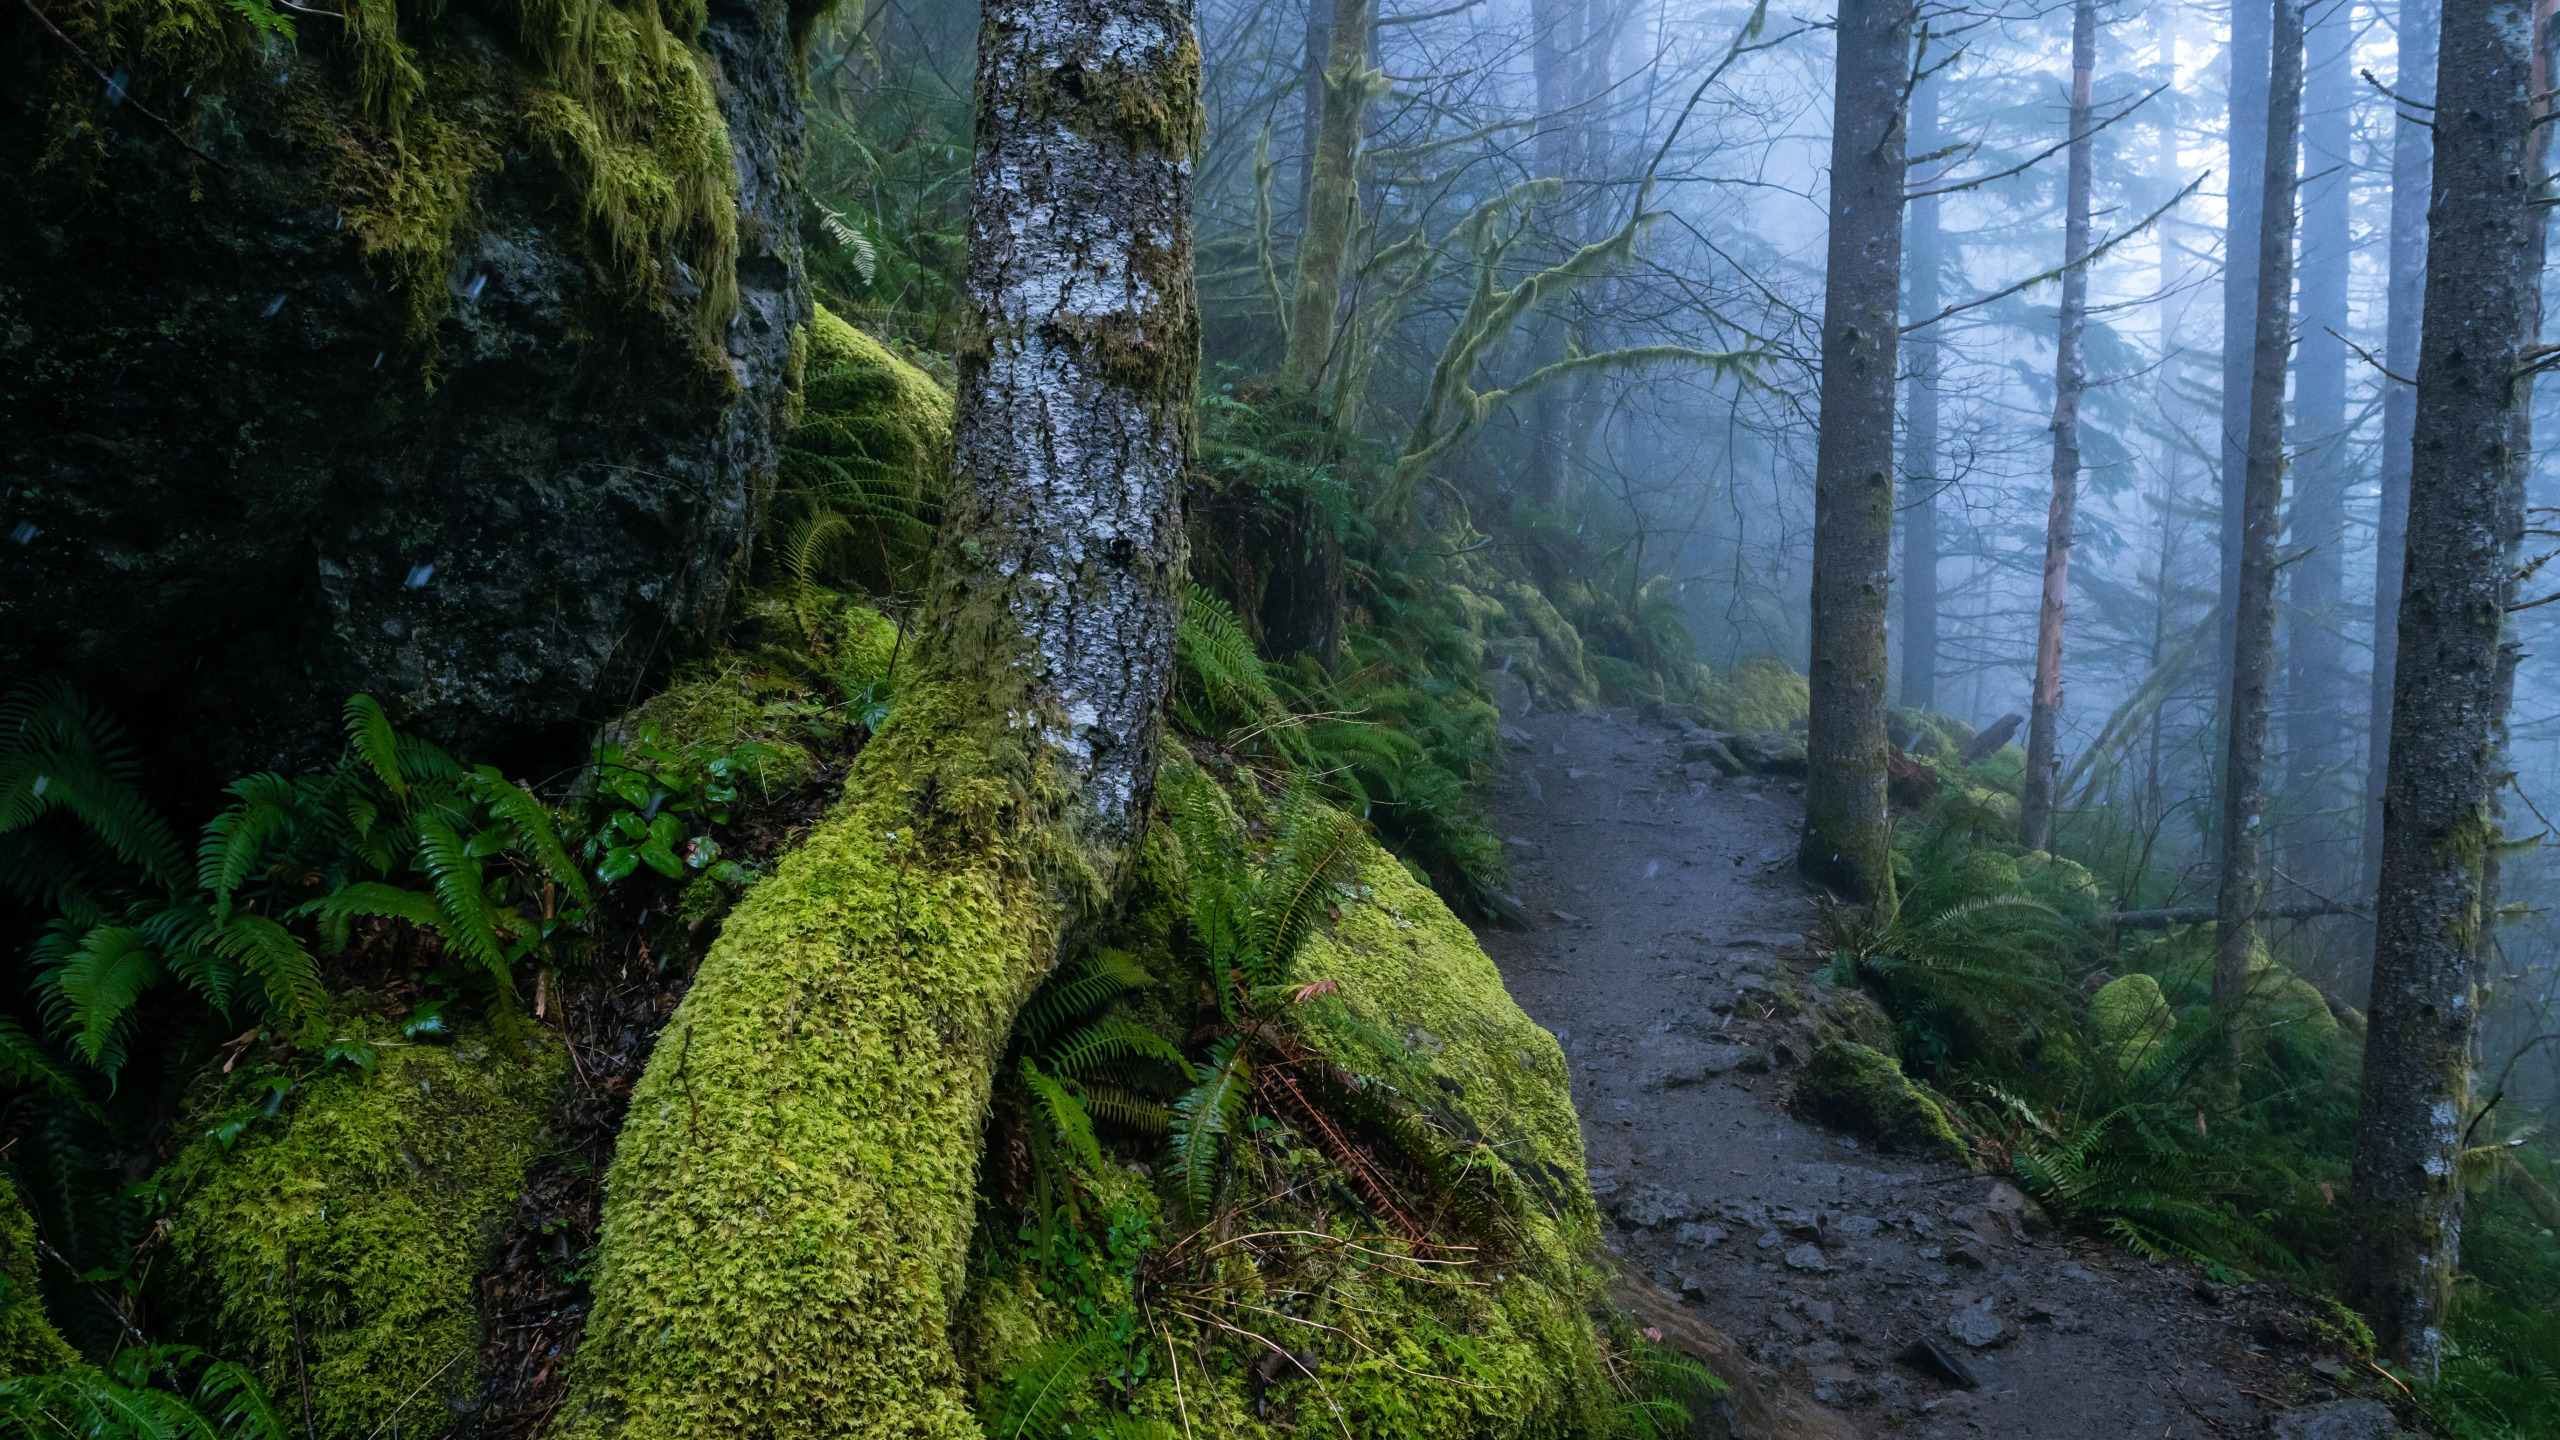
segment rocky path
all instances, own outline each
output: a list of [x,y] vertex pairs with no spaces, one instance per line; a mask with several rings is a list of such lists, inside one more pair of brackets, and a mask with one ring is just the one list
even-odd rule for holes
[[1794,1069],[1811,1051],[1819,915],[1791,869],[1800,806],[1786,781],[1697,782],[1683,771],[1677,734],[1619,713],[1521,717],[1509,731],[1513,770],[1493,803],[1534,929],[1488,931],[1482,938],[1522,1006],[1557,1035],[1571,1060],[1593,1178],[1629,1279],[1628,1301],[1693,1349],[1730,1348],[1726,1363],[1755,1377],[1722,1419],[1732,1434],[2183,1440],[2294,1433],[2339,1393],[2327,1381],[2338,1365],[2309,1348],[2295,1303],[2257,1287],[2222,1287],[2091,1240],[2054,1235],[2008,1186],[1946,1166],[1883,1155],[1790,1117],[1783,1107]]

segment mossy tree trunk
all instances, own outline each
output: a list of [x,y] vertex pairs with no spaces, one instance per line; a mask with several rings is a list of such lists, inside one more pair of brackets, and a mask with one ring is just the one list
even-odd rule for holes
[[2459,1247],[2461,1192],[2457,1172],[2474,1065],[2478,943],[2489,921],[2485,868],[2494,839],[2504,611],[2510,597],[2530,385],[2521,372],[2536,331],[2545,224],[2533,204],[2533,0],[2448,0],[2441,20],[2431,206],[2381,859],[2374,962],[2353,1195],[2356,1235],[2350,1285],[2385,1357],[2431,1372]]
[[951,1345],[993,1071],[1019,1005],[1054,966],[1081,916],[1108,902],[1143,831],[1185,565],[1180,499],[1199,349],[1189,221],[1199,64],[1190,0],[989,0],[982,12],[969,286],[955,465],[932,585],[897,712],[858,760],[841,806],[734,911],[636,1087],[611,1178],[595,1299],[561,1433],[637,1437],[974,1436]]
[[1357,224],[1358,160],[1368,107],[1383,80],[1367,61],[1374,12],[1374,0],[1333,0],[1316,137],[1289,312],[1288,336],[1282,369],[1284,380],[1303,391],[1316,388],[1333,356],[1343,281]]
[[2026,766],[2019,827],[2019,842],[2033,849],[2048,849],[2054,817],[2063,642],[2081,452],[2080,403],[2086,383],[2082,346],[2087,310],[2087,266],[2083,260],[2089,244],[2094,138],[2092,95],[2096,33],[2095,0],[2080,0],[2075,8],[2066,192],[2065,267],[2058,336],[2050,497]]
[[2275,545],[2285,468],[2283,400],[2290,347],[2303,11],[2301,0],[2276,0],[2256,267],[2258,277],[2239,569],[2232,610],[2237,617],[2231,663],[2221,810],[2216,967],[2212,997],[2230,1030],[2230,1057],[2236,1072],[2258,912],[2263,898],[2261,858],[2265,755],[2274,652]]
[[1890,826],[1886,806],[1886,621],[1894,507],[1893,455],[1908,91],[1914,7],[1910,0],[1844,0],[1839,12],[1821,380],[1811,612],[1809,778],[1799,868],[1857,904],[1873,904],[1890,891]]

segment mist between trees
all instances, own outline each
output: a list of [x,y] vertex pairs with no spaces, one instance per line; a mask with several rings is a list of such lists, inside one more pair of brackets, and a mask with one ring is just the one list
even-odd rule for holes
[[[2222,1003],[2247,983],[2251,934],[2360,1023],[2368,995],[2419,384],[2438,13],[2426,0],[2270,6],[1846,6],[1834,17],[1736,6],[1541,0],[1208,4],[1200,12],[1207,125],[1196,172],[1208,390],[1258,400],[1276,372],[1311,390],[1345,443],[1382,447],[1409,503],[1521,557],[1548,584],[1570,577],[1667,602],[1711,668],[1770,654],[1812,675],[1814,781],[1805,866],[1859,900],[1877,900],[1888,707],[1939,712],[1976,727],[2027,716],[2024,839],[2085,861],[2139,925],[2222,916]],[[2533,660],[2545,626],[2524,510],[2554,497],[2552,466],[2518,444],[2513,490],[2483,515],[2508,605],[2499,724],[2479,801],[2506,821],[2466,892],[2498,917],[2480,927],[2477,1081],[2454,1086],[2520,1134],[2560,1101],[2560,937],[2544,815],[2560,797],[2560,682]],[[834,93],[848,118],[890,103],[848,77],[932,62],[950,105],[966,91],[959,16],[888,5]],[[1609,264],[1548,287],[1450,367],[1451,336],[1482,320],[1482,296],[1609,244]],[[842,183],[891,226],[933,202],[821,144]],[[2539,219],[2514,238],[2523,287],[2496,292],[2538,313]],[[1900,170],[1900,213],[1884,221],[1850,162]],[[1899,295],[1898,335],[1879,333],[1858,285]],[[878,312],[926,341],[945,323],[900,300]],[[1453,424],[1439,410],[1470,387],[1496,398]],[[1884,71],[1840,53],[1852,31],[1881,56]],[[2540,353],[2529,317],[2513,344],[2528,371]]]

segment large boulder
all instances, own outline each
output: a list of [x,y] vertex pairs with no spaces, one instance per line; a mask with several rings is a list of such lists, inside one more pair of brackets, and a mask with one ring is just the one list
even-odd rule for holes
[[335,746],[335,712],[350,691],[375,693],[404,727],[476,754],[556,740],[625,702],[639,675],[719,617],[773,479],[809,311],[791,179],[803,129],[787,0],[711,0],[669,7],[590,0],[539,8],[482,0],[347,32],[306,10],[293,44],[260,34],[249,15],[292,15],[257,1],[170,0],[150,7],[55,7],[60,39],[16,7],[0,20],[0,506],[0,674],[60,673],[129,720],[174,771],[299,763]]

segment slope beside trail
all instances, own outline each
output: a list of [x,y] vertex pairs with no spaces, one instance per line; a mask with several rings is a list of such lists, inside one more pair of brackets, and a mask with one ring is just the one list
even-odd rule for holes
[[[1818,912],[1792,867],[1801,807],[1787,782],[1750,777],[1708,785],[1683,773],[1678,734],[1619,712],[1516,717],[1506,729],[1512,765],[1491,803],[1533,928],[1488,930],[1481,937],[1519,1003],[1564,1043],[1592,1171],[1634,1308],[1695,1352],[1730,1347],[1718,1370],[1750,1376],[1722,1420],[1732,1434],[2181,1440],[2291,1433],[2341,1393],[2328,1382],[2339,1362],[2309,1347],[2298,1303],[2260,1286],[2211,1286],[2186,1267],[2153,1263],[2107,1243],[2050,1233],[1995,1179],[1872,1149],[1793,1118],[1782,1106],[1819,1023],[1787,1000],[1816,992]],[[1973,1374],[1969,1390],[1903,1355],[1924,1334]]]

